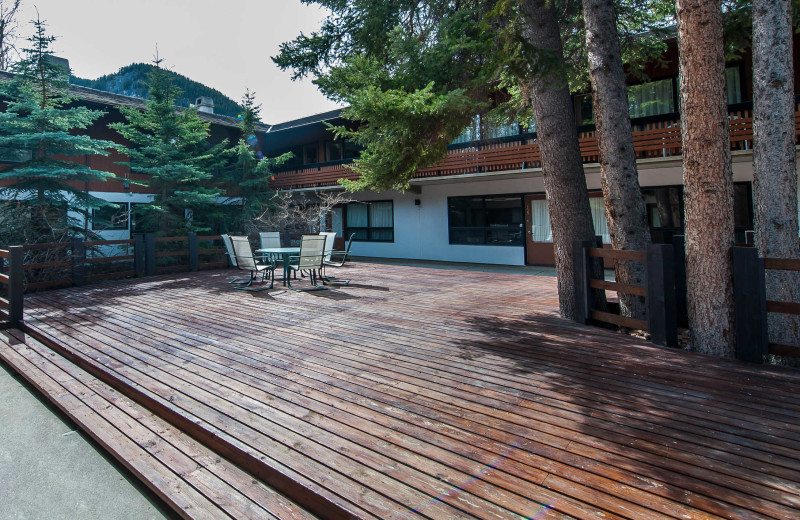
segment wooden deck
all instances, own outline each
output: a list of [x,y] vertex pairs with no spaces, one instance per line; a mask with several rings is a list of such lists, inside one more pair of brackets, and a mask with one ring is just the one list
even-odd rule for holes
[[[631,519],[800,518],[800,371],[751,366],[653,346],[629,336],[573,324],[558,318],[554,277],[359,263],[343,270],[353,285],[315,293],[295,293],[281,288],[254,294],[231,290],[226,283],[236,272],[214,271],[99,284],[30,295],[26,301],[26,324],[47,346],[15,331],[0,332],[0,355],[93,431],[186,518],[327,518],[402,519],[425,518],[626,518]],[[125,437],[127,448],[114,448],[114,440]]]

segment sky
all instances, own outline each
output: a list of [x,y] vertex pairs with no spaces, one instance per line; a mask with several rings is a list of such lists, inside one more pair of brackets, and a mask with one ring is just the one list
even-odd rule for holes
[[56,55],[68,59],[74,76],[92,79],[115,72],[123,66],[137,62],[151,63],[157,50],[165,67],[218,90],[238,102],[247,88],[256,93],[257,102],[262,105],[261,120],[271,125],[335,109],[338,105],[325,98],[309,80],[291,82],[291,71],[282,71],[269,59],[276,54],[281,43],[293,39],[303,31],[306,35],[319,28],[327,13],[315,6],[302,5],[299,0],[22,0],[22,11],[19,16],[19,35],[24,38],[32,33],[29,21],[36,17],[36,7],[47,24],[49,33],[57,38],[53,46]]

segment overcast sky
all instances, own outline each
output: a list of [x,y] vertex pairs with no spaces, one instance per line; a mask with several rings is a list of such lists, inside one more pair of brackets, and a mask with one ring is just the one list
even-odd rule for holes
[[23,11],[20,16],[20,36],[30,36],[32,27],[28,22],[35,17],[34,5],[48,25],[50,33],[58,38],[53,47],[57,55],[68,59],[75,76],[93,79],[135,62],[151,63],[156,49],[168,68],[218,90],[238,102],[246,88],[256,92],[258,102],[262,104],[261,119],[266,123],[278,123],[334,109],[338,106],[326,99],[309,80],[292,82],[289,71],[281,72],[269,58],[277,53],[280,43],[292,39],[302,32],[309,33],[318,28],[325,16],[324,10],[301,4],[299,0],[22,0]]

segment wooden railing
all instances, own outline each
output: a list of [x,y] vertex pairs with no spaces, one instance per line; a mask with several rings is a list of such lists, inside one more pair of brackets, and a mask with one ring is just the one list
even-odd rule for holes
[[[669,346],[677,346],[677,312],[673,245],[649,244],[647,251],[618,250],[601,248],[591,241],[576,241],[573,246],[575,287],[575,320],[584,324],[593,321],[649,332],[653,343]],[[593,291],[609,291],[642,297],[645,301],[646,320],[623,316],[594,308],[594,299]],[[619,261],[644,263],[646,270],[646,286],[633,285],[593,278],[596,272],[602,272],[602,264],[592,259],[611,259]]]
[[766,354],[770,354],[793,358],[800,358],[800,346],[768,342],[768,313],[776,313],[796,316],[800,315],[800,302],[792,302],[767,300],[766,289],[766,270],[800,272],[800,259],[758,258],[758,250],[752,247],[734,247],[734,293],[736,326],[737,358],[758,363],[762,363]]
[[[180,271],[193,271],[226,267],[227,263],[219,257],[225,253],[219,235],[201,236],[191,233],[186,236],[172,237],[156,237],[150,234],[136,235],[133,240],[83,241],[75,239],[70,242],[18,246],[21,255],[26,253],[29,258],[26,264],[20,256],[20,276],[22,292],[78,285],[104,280],[137,277]],[[0,274],[0,283],[5,283],[8,275]],[[0,311],[5,304],[0,300]],[[4,253],[0,252],[0,260]]]
[[[23,298],[24,286],[23,258],[24,252],[21,246],[13,246],[6,249],[0,249],[0,286],[5,288],[0,293],[0,328],[19,326],[23,319]],[[6,263],[8,267],[4,269]]]
[[[414,178],[426,178],[459,175],[481,174],[499,171],[509,171],[541,167],[541,159],[539,147],[534,133],[450,149],[444,161],[435,166],[417,171]],[[633,140],[637,159],[646,159],[681,156],[682,148],[680,120],[677,115],[666,117],[633,120]],[[275,173],[270,184],[275,189],[293,189],[312,188],[336,185],[339,178],[357,179],[359,175],[346,164],[339,163],[331,165],[321,164],[309,167]],[[731,150],[747,150],[752,148],[753,132],[752,110],[748,103],[729,107]],[[599,147],[595,129],[579,131],[579,142],[583,163],[599,163]],[[796,135],[800,135],[800,105],[796,105],[795,115]]]

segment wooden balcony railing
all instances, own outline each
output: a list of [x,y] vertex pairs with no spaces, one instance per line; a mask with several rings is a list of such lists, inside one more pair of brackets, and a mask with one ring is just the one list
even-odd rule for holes
[[[420,170],[415,174],[415,178],[425,178],[519,170],[541,167],[540,151],[535,134],[527,134],[497,142],[486,142],[450,150],[444,161],[432,167]],[[681,131],[679,117],[674,117],[633,120],[633,138],[637,159],[644,159],[681,156]],[[359,176],[346,164],[320,165],[294,170],[288,170],[274,174],[270,185],[275,189],[295,189],[323,187],[336,185],[339,178],[355,179]],[[732,150],[746,150],[752,148],[753,130],[752,110],[748,103],[730,107],[730,141]],[[578,133],[583,163],[595,163],[599,161],[599,151],[596,131],[591,130]],[[796,127],[800,126],[800,105],[796,105],[795,115]]]

